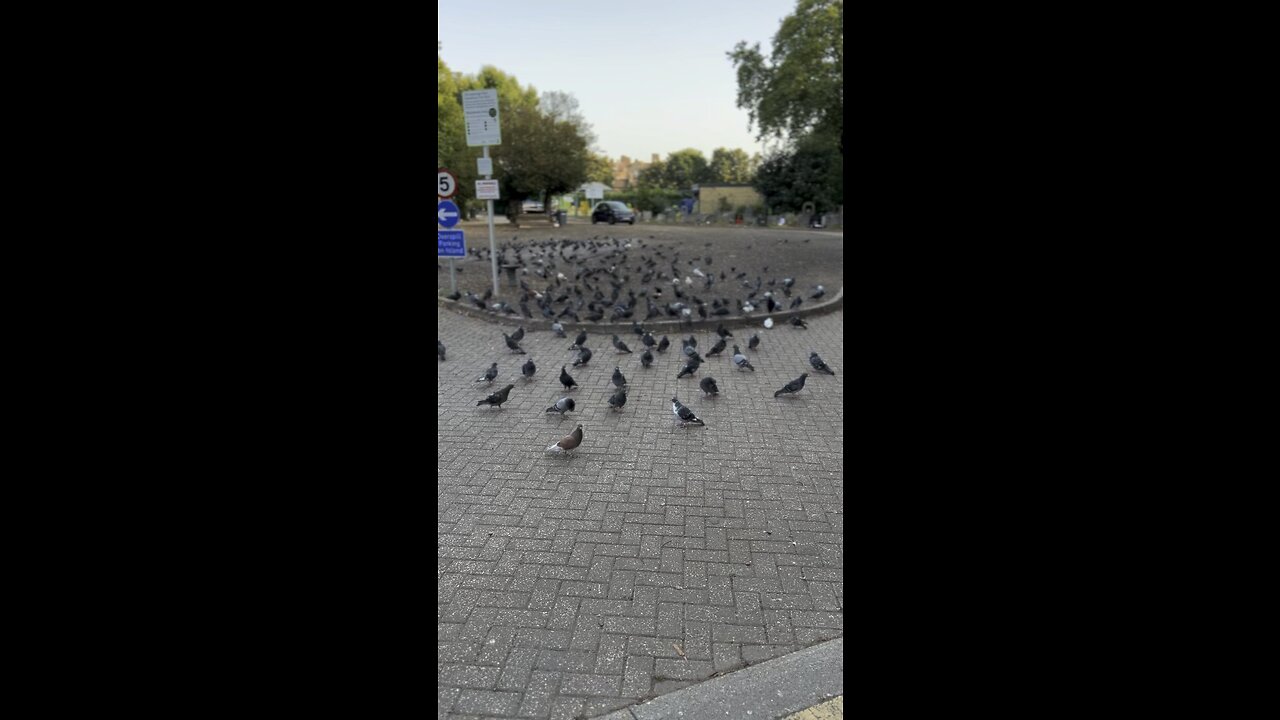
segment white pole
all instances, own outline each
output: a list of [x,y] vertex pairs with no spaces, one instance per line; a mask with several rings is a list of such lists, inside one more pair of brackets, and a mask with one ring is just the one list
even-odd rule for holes
[[[493,291],[495,296],[499,295],[498,274],[498,266],[496,252],[496,245],[494,227],[494,202],[490,198],[487,202],[488,228],[491,251],[491,260]],[[483,145],[483,156],[486,160],[489,159],[489,145]],[[485,174],[485,180],[491,179],[491,174]]]

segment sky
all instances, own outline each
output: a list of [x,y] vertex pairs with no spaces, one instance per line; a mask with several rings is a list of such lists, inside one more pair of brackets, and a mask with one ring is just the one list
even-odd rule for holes
[[437,4],[441,60],[453,71],[475,75],[485,64],[494,66],[540,93],[553,90],[572,94],[598,139],[593,149],[616,160],[624,155],[647,162],[654,152],[664,159],[670,152],[693,147],[709,158],[716,147],[741,148],[751,154],[765,150],[756,140],[746,111],[736,108],[737,84],[734,66],[726,54],[740,41],[759,45],[767,58],[781,20],[794,11],[796,0],[645,0],[618,3],[580,0],[442,0]]

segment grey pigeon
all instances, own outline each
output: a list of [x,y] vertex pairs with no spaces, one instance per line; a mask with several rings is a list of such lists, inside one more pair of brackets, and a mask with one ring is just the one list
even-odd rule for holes
[[691,375],[695,373],[702,362],[695,357],[690,359],[678,374],[676,379],[679,379],[686,375]]
[[796,316],[791,319],[790,324],[798,328],[807,329],[807,325],[802,317]]
[[708,395],[717,395],[719,391],[715,379],[709,376],[703,378],[700,382],[700,388]]
[[576,381],[567,373],[564,365],[562,365],[562,370],[560,376],[560,381],[568,391],[577,385]]
[[717,355],[723,351],[726,346],[726,342],[724,338],[720,338],[707,353],[706,357],[711,357]]
[[580,348],[584,346],[587,339],[587,334],[585,331],[581,331],[576,338],[574,342],[569,349],[572,350]]
[[819,372],[822,372],[831,375],[835,374],[833,370],[821,359],[814,350],[809,357],[809,361],[812,367]]
[[748,348],[754,350],[758,347],[760,340],[758,334],[753,334],[748,343]]
[[624,342],[620,340],[619,336],[615,334],[613,337],[613,344],[616,349],[621,353],[630,353],[632,352]]
[[656,342],[651,333],[645,332],[641,339],[646,348],[651,348],[655,346]]
[[498,373],[497,363],[495,362],[488,368],[481,378],[477,379],[476,382],[483,380],[491,383],[496,377]]
[[578,357],[573,361],[572,365],[576,367],[581,365],[585,365],[589,361],[592,356],[590,348],[582,347],[579,351]]
[[754,367],[750,364],[748,360],[740,351],[737,345],[733,345],[733,350],[732,361],[739,370],[744,370],[748,369],[754,372]]
[[726,329],[721,324],[717,326],[716,332],[722,339],[728,337],[733,337],[732,333]]
[[522,367],[522,374],[527,379],[531,379],[536,371],[536,366],[531,357]]
[[516,331],[511,334],[511,339],[517,342],[521,341],[525,335],[525,331],[523,326],[519,326]]
[[552,406],[545,410],[546,413],[559,412],[563,416],[566,412],[574,410],[576,405],[574,399],[566,397],[560,399]]
[[611,378],[614,385],[621,388],[627,384],[625,377],[620,371],[620,367],[615,366],[615,370]]
[[657,352],[661,354],[665,352],[669,348],[670,344],[668,337],[664,335],[661,340],[657,346]]
[[777,397],[785,393],[796,393],[803,388],[807,377],[808,373],[802,373],[799,378],[788,383],[781,389],[775,392],[774,396]]
[[515,353],[522,354],[526,354],[519,345],[518,342],[511,337],[503,333],[504,338],[507,346],[509,348]]
[[608,403],[614,410],[621,410],[626,403],[627,399],[627,392],[625,387],[619,387],[617,391],[609,398]]
[[446,349],[444,345],[438,339],[438,357],[440,361],[446,361]]
[[655,358],[648,348],[642,354],[640,359],[643,367],[645,368],[649,368]]
[[556,443],[546,448],[546,452],[554,454],[566,453],[576,448],[581,444],[583,437],[582,425],[578,424],[574,431]]
[[822,298],[825,293],[825,288],[821,285],[817,285],[816,290],[810,297],[814,299]]
[[477,406],[485,404],[495,405],[500,409],[502,404],[507,401],[509,392],[514,386],[509,384],[502,389],[490,395],[477,403]]
[[557,337],[561,338],[565,337],[564,326],[559,322],[557,321],[552,324],[551,328]]
[[687,407],[680,403],[677,397],[672,397],[672,404],[673,412],[682,427],[691,424],[696,424],[705,427],[705,423],[700,419]]

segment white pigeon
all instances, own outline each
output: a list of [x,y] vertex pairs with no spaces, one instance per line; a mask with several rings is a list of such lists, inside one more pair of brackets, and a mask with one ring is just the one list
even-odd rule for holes
[[770,329],[774,325],[772,318],[766,318],[763,324],[766,329]]

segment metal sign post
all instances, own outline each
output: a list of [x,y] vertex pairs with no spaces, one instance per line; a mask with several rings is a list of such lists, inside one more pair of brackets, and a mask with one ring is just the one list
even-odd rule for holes
[[[446,208],[441,203],[454,195],[457,190],[457,182],[455,176],[445,168],[438,168],[438,224],[445,224],[445,213],[441,211]],[[454,256],[450,254],[449,259],[451,290],[453,294],[457,294],[456,272]],[[456,220],[452,224],[444,225],[451,228]],[[460,241],[462,233],[457,233]],[[456,210],[456,206],[450,203],[452,207]],[[438,246],[438,257],[440,252]]]
[[[461,92],[467,143],[468,147],[483,146],[483,157],[481,167],[486,180],[491,179],[492,171],[489,153],[489,145],[501,145],[501,139],[498,94],[496,89]],[[499,294],[497,257],[493,215],[494,211],[494,203],[490,198],[487,202],[489,236],[491,249],[491,260],[493,291],[495,296]]]

